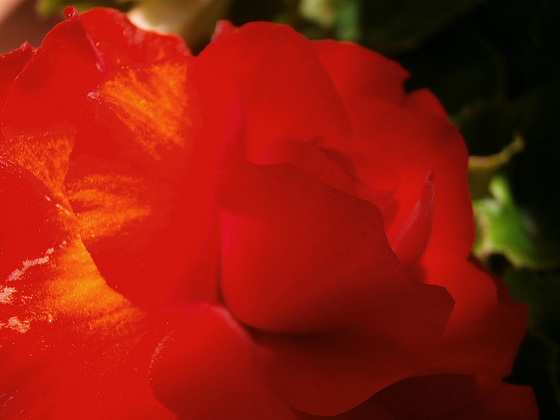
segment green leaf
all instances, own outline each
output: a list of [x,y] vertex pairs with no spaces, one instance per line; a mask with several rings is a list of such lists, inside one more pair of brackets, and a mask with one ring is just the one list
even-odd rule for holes
[[478,237],[473,251],[480,258],[485,259],[494,254],[504,255],[514,266],[540,269],[553,267],[558,264],[558,248],[548,243],[539,243],[540,236],[533,222],[520,211],[513,200],[508,183],[505,177],[500,174],[491,179],[489,188],[493,198],[480,199],[473,202],[478,231]]

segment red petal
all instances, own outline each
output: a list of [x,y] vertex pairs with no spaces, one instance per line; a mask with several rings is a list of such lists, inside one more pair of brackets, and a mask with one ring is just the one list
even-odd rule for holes
[[[463,141],[456,127],[439,117],[397,108],[377,101],[357,101],[347,104],[354,119],[357,134],[356,151],[366,157],[362,162],[381,160],[398,174],[401,182],[391,198],[398,204],[396,208],[383,208],[385,223],[390,238],[396,238],[405,225],[418,200],[418,196],[424,185],[426,174],[432,171],[434,188],[437,193],[434,202],[432,231],[428,247],[440,248],[446,250],[453,249],[464,257],[469,255],[474,236],[471,205],[467,185],[467,166],[468,154]],[[363,179],[367,185],[377,180]],[[358,173],[366,173],[359,166]]]
[[455,413],[452,413],[441,420],[537,420],[539,417],[538,409],[533,391],[530,387],[510,385],[504,382],[491,396],[481,401]]
[[[327,419],[332,420],[398,420],[381,406],[370,399],[354,409],[338,415],[326,417]],[[301,413],[298,413],[298,420],[325,420],[325,416],[318,416]]]
[[335,159],[340,156],[332,156],[332,151],[327,150],[320,148],[317,141],[308,142],[283,139],[285,140],[278,140],[270,144],[261,155],[256,163],[269,165],[274,164],[289,163],[298,167],[304,170],[314,178],[326,184],[349,194],[356,194],[357,182],[347,171],[343,164],[347,162],[340,162]]
[[76,238],[71,216],[49,190],[24,171],[11,167],[2,166],[0,180],[0,235],[2,253],[0,291],[0,369],[2,373],[0,417],[5,418],[137,418],[144,416],[155,418],[169,418],[169,412],[153,397],[147,379],[149,358],[155,347],[154,327],[147,324],[143,314],[105,284],[82,245]]
[[502,383],[499,378],[461,375],[437,375],[409,379],[393,386],[379,393],[373,400],[382,405],[398,419],[433,420],[512,420],[537,419],[538,415],[533,393],[529,387],[523,387]]
[[435,199],[432,238],[429,245],[446,249],[455,248],[466,257],[470,252],[474,236],[471,209],[466,177],[468,154],[463,141],[457,130],[447,122],[447,118],[440,118],[445,113],[436,99],[424,89],[408,96],[404,94],[403,83],[408,75],[398,64],[379,55],[352,44],[323,41],[314,45],[339,94],[344,100],[356,134],[355,153],[365,155],[366,167],[357,167],[358,173],[365,174],[365,184],[377,184],[377,179],[368,177],[368,166],[377,160],[392,167],[400,178],[400,186],[393,197],[399,207],[382,208],[390,238],[398,236],[394,231],[399,231],[415,206],[426,175],[431,170],[434,175],[434,185],[438,195]]
[[243,137],[246,156],[251,160],[257,159],[267,145],[280,138],[289,138],[297,140],[312,140],[319,137],[323,138],[325,147],[343,146],[351,141],[352,134],[345,110],[311,44],[289,27],[264,23],[251,23],[242,27],[236,33],[224,36],[207,47],[198,58],[201,78],[206,80],[205,94],[213,98],[214,124],[221,124],[222,113],[227,113],[240,106],[244,117]]
[[456,304],[438,351],[434,355],[434,363],[460,372],[487,375],[491,374],[501,378],[509,374],[515,355],[527,329],[526,318],[527,314],[525,305],[498,301],[496,286],[492,278],[469,262],[450,254],[439,251],[426,253],[421,263],[425,271],[425,279],[428,283],[444,286],[455,299]]
[[396,62],[374,52],[355,44],[327,40],[313,42],[313,46],[319,58],[323,64],[338,92],[342,93],[345,100],[349,97],[358,96],[366,98],[374,98],[394,104],[401,105],[405,99],[405,92],[403,86],[404,81],[409,77],[409,73]]
[[[251,326],[271,331],[292,332],[310,332],[356,322],[355,317],[374,301],[404,296],[413,290],[420,293],[414,282],[405,278],[402,268],[389,247],[378,210],[372,205],[316,181],[299,168],[286,164],[262,166],[247,163],[234,166],[221,176],[218,192],[219,201],[225,211],[222,214],[222,294],[235,316]],[[446,301],[444,290],[430,289],[428,296],[432,292]]]
[[251,339],[236,321],[223,309],[206,307],[184,317],[180,326],[164,339],[159,345],[153,357],[151,368],[151,383],[157,397],[168,407],[182,417],[192,419],[268,419],[287,420],[295,418],[288,406],[271,389],[259,367]]
[[[394,341],[388,332],[377,332],[364,328],[359,330],[306,335],[256,334],[256,339],[259,344],[261,363],[266,366],[277,387],[289,405],[300,411],[311,414],[326,416],[336,415],[357,407],[377,392],[398,381],[427,372],[424,354],[412,350]],[[404,305],[415,302],[412,297],[397,303],[403,311],[403,318],[414,317],[413,311],[420,310],[417,306],[409,312]],[[398,326],[407,334],[417,335],[413,325],[404,328],[403,323]],[[386,320],[381,313],[377,313],[378,322],[382,323]]]
[[376,395],[373,399],[384,406],[389,412],[394,413],[399,418],[437,418],[450,412],[454,412],[491,395],[501,384],[501,378],[470,375],[442,374],[410,378],[393,385]]
[[170,298],[180,301],[216,300],[217,248],[214,214],[210,204],[209,190],[221,155],[215,150],[226,150],[222,138],[200,138],[200,121],[192,76],[192,57],[180,57],[133,68],[125,68],[101,84],[86,105],[66,182],[70,201],[82,226],[82,238],[102,274],[111,286],[142,306],[152,308],[170,304]]
[[443,106],[432,92],[426,89],[419,89],[408,94],[405,100],[405,107],[408,109],[430,113],[434,115],[439,116],[448,121],[448,116]]
[[99,81],[101,76],[97,67],[97,57],[78,17],[74,16],[54,28],[47,36],[15,80],[10,89],[2,117],[4,140],[0,146],[0,153],[4,159],[17,163],[29,171],[54,191],[58,191],[65,174],[68,155],[71,149],[75,132],[75,122],[88,92],[94,88]]
[[228,20],[219,20],[216,24],[215,30],[212,36],[212,42],[215,42],[219,40],[223,37],[237,32],[239,28],[234,25]]
[[408,264],[420,258],[427,246],[432,228],[433,211],[435,191],[430,174],[425,183],[419,200],[401,229],[395,238],[391,240],[393,248],[400,261],[404,264]]
[[262,356],[283,394],[293,408],[313,414],[332,415],[351,409],[385,386],[423,369],[422,358],[416,349],[432,345],[444,327],[453,305],[444,289],[427,289],[403,276],[402,268],[389,247],[378,211],[373,205],[318,182],[300,169],[290,165],[259,166],[247,163],[234,166],[222,175],[218,196],[222,207],[222,293],[232,313],[243,322],[258,329],[299,335],[256,334],[262,348]]
[[14,80],[33,55],[34,51],[30,44],[24,43],[20,48],[9,53],[0,56],[0,102],[3,108],[5,98]]
[[108,72],[121,69],[126,66],[131,66],[141,63],[149,63],[164,59],[190,55],[188,48],[182,39],[175,35],[165,35],[140,29],[130,22],[126,14],[111,9],[95,8],[85,13],[80,16],[85,29],[94,44],[101,60],[104,72]]

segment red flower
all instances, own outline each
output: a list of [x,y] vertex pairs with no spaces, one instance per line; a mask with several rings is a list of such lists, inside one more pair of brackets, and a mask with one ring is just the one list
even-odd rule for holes
[[2,418],[75,418],[304,419],[336,415],[341,419],[536,419],[532,390],[503,383],[526,327],[524,306],[512,303],[491,278],[468,260],[473,238],[471,207],[466,184],[467,153],[462,139],[431,92],[423,90],[406,94],[402,85],[408,74],[397,64],[353,44],[307,41],[287,27],[255,22],[237,30],[223,23],[214,41],[199,57],[192,57],[179,39],[138,30],[117,12],[101,8],[78,16],[71,8],[67,21],[54,28],[37,51],[27,45],[0,58],[1,136],[1,180],[0,393]]

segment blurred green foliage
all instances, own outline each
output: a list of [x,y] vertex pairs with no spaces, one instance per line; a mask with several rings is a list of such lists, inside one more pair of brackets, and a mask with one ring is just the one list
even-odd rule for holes
[[111,7],[126,10],[134,3],[142,1],[143,0],[78,0],[74,1],[70,0],[37,0],[37,11],[42,15],[56,15],[61,13],[63,9],[69,6],[76,6],[79,12],[85,11],[94,7]]
[[[406,88],[428,87],[439,97],[454,122],[460,127],[472,155],[470,179],[479,234],[475,250],[494,272],[504,277],[514,297],[527,303],[530,310],[530,333],[523,345],[511,381],[532,385],[536,391],[543,419],[560,419],[558,399],[560,328],[560,202],[560,34],[560,0],[232,0],[227,18],[238,25],[255,20],[265,20],[289,24],[311,39],[330,38],[354,41],[396,59],[413,74]],[[39,0],[40,11],[52,13],[73,2],[62,0]],[[77,2],[83,8],[89,5],[114,5],[125,9],[135,3],[129,0]],[[523,148],[514,146],[516,140],[522,139]]]
[[[473,202],[478,229],[477,241],[474,250],[475,254],[482,258],[487,258],[493,254],[502,254],[516,267],[524,267],[536,270],[542,270],[553,268],[559,264],[557,258],[559,251],[550,244],[542,244],[541,238],[536,237],[536,232],[531,220],[525,216],[515,204],[507,180],[503,174],[495,176],[491,179],[488,188],[493,197],[480,199]],[[560,288],[558,296],[560,297]]]

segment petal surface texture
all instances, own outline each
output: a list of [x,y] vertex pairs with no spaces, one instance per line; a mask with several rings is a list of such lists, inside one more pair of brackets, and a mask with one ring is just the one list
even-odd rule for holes
[[504,383],[527,328],[527,308],[512,301],[500,280],[491,277],[470,255],[474,234],[471,204],[467,187],[467,151],[463,140],[434,95],[425,89],[407,93],[403,86],[409,75],[399,64],[354,44],[329,41],[311,42],[287,26],[255,22],[239,28],[222,21],[211,43],[199,56],[193,56],[180,38],[138,29],[121,12],[98,8],[81,15],[68,7],[66,21],[54,27],[37,50],[26,44],[0,60],[0,417],[74,419],[243,419],[310,420],[318,418],[396,420],[534,420],[537,416],[532,390]]
[[240,419],[258,418],[276,420],[288,420],[295,419],[293,412],[269,385],[262,369],[257,360],[254,343],[242,326],[238,324],[224,308],[203,307],[185,316],[180,325],[160,343],[153,357],[150,371],[151,383],[157,397],[176,413],[185,418],[202,420],[223,418]]
[[207,90],[210,95],[214,93],[217,98],[214,110],[219,113],[223,103],[237,105],[243,118],[241,149],[245,158],[255,161],[272,141],[284,138],[307,141],[321,138],[328,147],[352,142],[352,130],[344,107],[329,77],[308,41],[289,27],[278,25],[272,27],[265,23],[252,23],[244,26],[237,31],[220,36],[219,41],[209,45],[198,58],[199,69],[211,83]]
[[427,174],[432,172],[435,191],[433,226],[429,246],[444,248],[452,247],[466,257],[470,252],[474,236],[472,213],[466,180],[467,161],[468,155],[463,141],[457,129],[449,123],[436,99],[422,91],[406,96],[402,84],[408,75],[398,64],[364,48],[351,44],[326,41],[314,43],[315,49],[343,100],[352,121],[355,135],[353,149],[364,158],[358,172],[363,172],[366,183],[376,183],[367,176],[372,162],[382,161],[398,174],[399,182],[390,202],[382,208],[387,231],[391,241],[400,234],[420,195]]
[[230,311],[243,322],[259,330],[290,335],[256,334],[263,347],[263,357],[270,366],[292,406],[299,410],[317,414],[336,414],[351,408],[385,386],[424,367],[417,347],[425,347],[441,334],[454,303],[443,288],[427,288],[407,277],[384,236],[380,214],[373,204],[345,194],[313,179],[302,170],[291,165],[256,165],[247,163],[236,165],[222,175],[218,196],[222,208],[222,293]]
[[[102,9],[84,14],[84,23],[101,56],[104,67],[110,66],[108,75],[88,96],[77,129],[77,138],[70,160],[70,167],[66,179],[69,200],[80,222],[82,239],[100,271],[110,285],[142,307],[153,309],[173,308],[177,302],[216,300],[217,247],[214,228],[215,224],[208,191],[213,179],[213,170],[220,158],[219,150],[224,149],[219,137],[214,141],[200,139],[200,119],[192,73],[192,59],[177,38],[144,32],[132,26],[121,14]],[[125,32],[125,37],[114,34]]]
[[62,419],[129,418],[174,418],[155,398],[147,382],[147,371],[151,355],[157,343],[156,329],[141,311],[106,285],[76,234],[75,221],[59,200],[37,180],[23,169],[1,163],[0,169],[0,214],[2,222],[0,233],[2,250],[10,250],[3,254],[0,269],[0,369],[2,373],[0,412],[1,418],[58,418]]

